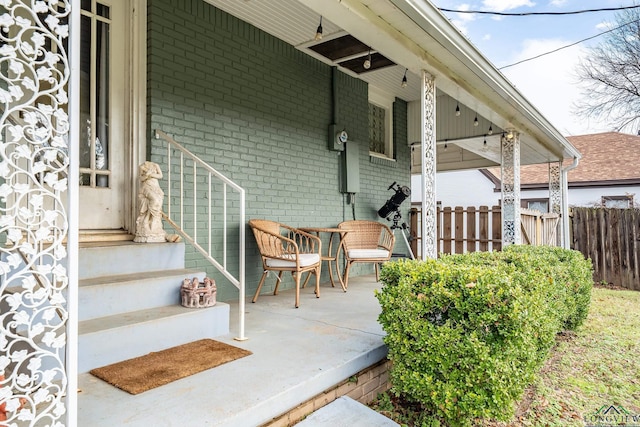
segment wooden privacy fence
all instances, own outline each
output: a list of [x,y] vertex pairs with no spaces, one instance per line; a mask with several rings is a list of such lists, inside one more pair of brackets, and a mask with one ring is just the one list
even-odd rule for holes
[[[502,214],[500,206],[461,207],[462,206],[453,207],[437,208],[437,225],[438,247],[437,252],[450,254],[459,253],[501,250],[502,246]],[[558,245],[558,230],[559,214],[543,214],[537,211],[523,209],[521,213],[522,244],[544,245]],[[421,258],[421,209],[413,208],[410,211],[410,245],[416,258]]]
[[579,251],[592,260],[594,271],[594,283],[602,282],[634,290],[640,290],[640,209],[588,208],[572,208],[570,219],[572,235],[572,248]]
[[539,245],[560,246],[560,236],[558,232],[559,228],[560,216],[554,213],[541,213],[540,211],[527,209],[521,209],[521,224],[522,244],[535,245]]

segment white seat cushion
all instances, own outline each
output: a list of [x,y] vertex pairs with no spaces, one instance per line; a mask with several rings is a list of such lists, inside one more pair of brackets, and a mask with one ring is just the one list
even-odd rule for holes
[[[295,260],[295,254],[284,255],[284,257],[294,260],[295,261],[289,261],[281,259],[267,258],[266,261],[267,266],[274,268],[282,267],[285,268],[295,268],[296,265]],[[319,254],[300,254],[299,257],[300,266],[303,267],[309,266],[317,263],[321,260]]]
[[354,259],[385,259],[389,257],[389,251],[381,249],[353,249],[348,251],[349,258]]

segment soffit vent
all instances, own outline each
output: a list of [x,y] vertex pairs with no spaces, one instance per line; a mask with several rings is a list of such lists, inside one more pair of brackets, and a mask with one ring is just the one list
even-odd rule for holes
[[[308,46],[309,49],[337,64],[358,74],[365,73],[396,65],[395,63],[378,52],[371,50],[369,46],[363,43],[351,35],[346,35]],[[371,66],[367,69],[364,68],[364,62],[371,52]]]

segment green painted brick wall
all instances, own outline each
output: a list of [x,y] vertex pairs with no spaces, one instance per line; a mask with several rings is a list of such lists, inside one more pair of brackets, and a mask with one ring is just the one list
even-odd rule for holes
[[[410,153],[407,145],[406,102],[397,99],[394,105],[394,133],[396,161],[381,161],[370,158],[368,150],[368,88],[366,83],[341,72],[337,73],[339,123],[345,125],[352,143],[359,146],[360,189],[353,207],[340,191],[341,153],[327,149],[328,126],[332,121],[332,68],[258,29],[199,0],[148,0],[148,87],[149,159],[166,166],[166,155],[161,143],[150,137],[155,128],[164,131],[226,176],[246,189],[246,219],[257,218],[272,219],[296,226],[333,226],[354,216],[358,219],[379,219],[376,212],[393,193],[386,188],[394,181],[410,185]],[[187,267],[205,269],[218,283],[218,300],[225,301],[237,299],[237,290],[198,254],[187,248]],[[246,280],[248,297],[255,291],[262,271],[258,252],[250,228],[246,226]],[[232,243],[238,229],[232,227],[228,242],[231,250],[227,263],[237,265],[237,243]],[[372,273],[372,266],[357,265],[352,274]],[[271,290],[276,281],[270,276],[262,292]],[[289,275],[281,286],[291,287],[293,283]],[[322,280],[328,281],[325,263]],[[194,185],[186,177],[186,185]]]

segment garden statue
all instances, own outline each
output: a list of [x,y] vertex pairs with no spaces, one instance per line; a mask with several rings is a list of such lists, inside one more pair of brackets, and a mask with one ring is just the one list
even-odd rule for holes
[[157,163],[146,161],[141,165],[139,170],[140,184],[138,196],[139,210],[139,214],[136,221],[136,234],[134,240],[136,242],[164,242],[168,239],[162,223],[162,210],[164,195],[164,191],[160,188],[159,181],[163,175],[159,165]]
[[204,278],[203,282],[200,282],[198,278],[194,277],[193,279],[185,278],[180,289],[182,306],[190,308],[199,308],[210,307],[216,304],[217,287],[214,280],[208,277]]

